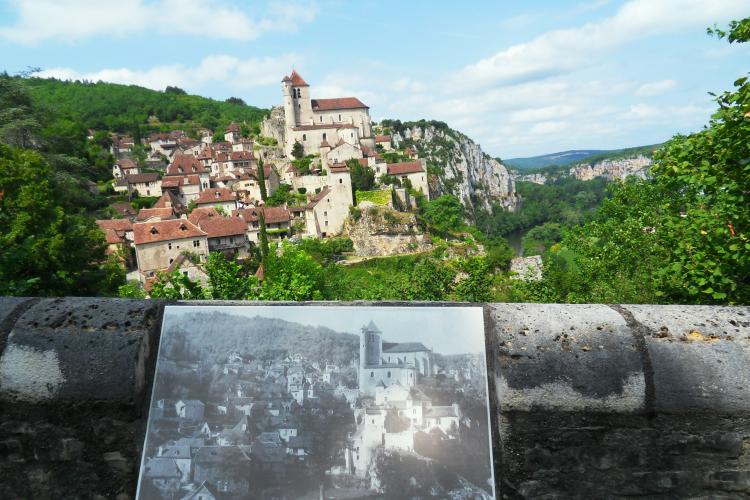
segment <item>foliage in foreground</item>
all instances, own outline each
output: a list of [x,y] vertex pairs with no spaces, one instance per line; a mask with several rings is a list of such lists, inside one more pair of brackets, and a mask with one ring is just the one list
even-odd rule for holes
[[[547,254],[542,282],[528,285],[521,295],[523,299],[560,302],[644,302],[718,304],[750,304],[750,203],[750,83],[746,76],[734,81],[735,89],[715,97],[719,106],[706,130],[686,136],[678,135],[666,143],[655,156],[651,179],[626,182],[612,187],[612,199],[604,202],[593,221],[568,231],[560,245]],[[750,18],[732,24],[728,33],[718,30],[713,32],[732,41],[743,42],[750,40]]]
[[0,256],[0,295],[110,295],[124,279],[124,273],[117,263],[105,258],[105,241],[100,230],[91,219],[71,211],[62,197],[67,193],[59,184],[50,165],[36,152],[8,147],[0,144]]

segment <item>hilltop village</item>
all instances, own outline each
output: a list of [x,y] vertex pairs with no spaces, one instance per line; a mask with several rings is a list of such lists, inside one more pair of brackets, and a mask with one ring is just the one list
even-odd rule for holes
[[[190,350],[178,342],[170,345],[160,368],[172,383],[156,388],[140,490],[154,498],[194,499],[275,498],[301,498],[313,492],[316,499],[320,481],[353,497],[372,494],[391,478],[384,464],[393,454],[407,456],[428,469],[435,460],[449,466],[450,456],[463,462],[450,498],[491,498],[484,489],[490,473],[486,458],[489,441],[485,411],[475,412],[475,404],[484,400],[483,356],[463,355],[462,361],[441,367],[433,351],[420,342],[386,343],[379,328],[371,321],[360,329],[358,360],[356,354],[345,364],[310,359],[301,353],[285,352],[275,356],[257,356],[235,349],[211,364],[192,358]],[[432,480],[425,472],[415,475],[427,483]],[[476,475],[468,479],[461,474]]]
[[[96,221],[105,234],[109,254],[117,255],[129,271],[128,277],[138,281],[148,290],[160,273],[178,272],[202,283],[208,279],[203,266],[210,252],[221,252],[228,257],[244,260],[260,239],[261,226],[265,225],[267,237],[273,242],[287,238],[324,238],[339,235],[355,202],[352,175],[353,168],[373,176],[376,183],[392,190],[392,207],[404,209],[413,206],[415,196],[430,197],[425,161],[411,148],[395,149],[390,135],[376,135],[367,106],[355,97],[312,99],[308,83],[295,71],[281,80],[283,106],[274,109],[260,127],[260,135],[251,140],[246,124],[231,122],[220,140],[215,140],[219,134],[207,129],[198,130],[198,138],[190,137],[182,130],[151,134],[138,143],[131,137],[114,135],[110,151],[117,160],[112,167],[113,189],[131,201],[113,204],[113,218]],[[156,202],[135,210],[133,200],[152,199]]]

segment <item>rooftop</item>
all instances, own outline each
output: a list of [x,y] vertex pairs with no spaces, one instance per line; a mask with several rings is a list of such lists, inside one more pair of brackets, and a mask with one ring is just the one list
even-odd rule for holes
[[194,224],[188,220],[182,219],[173,219],[155,222],[137,223],[133,225],[134,241],[136,245],[141,244],[189,238],[204,237],[208,235]]

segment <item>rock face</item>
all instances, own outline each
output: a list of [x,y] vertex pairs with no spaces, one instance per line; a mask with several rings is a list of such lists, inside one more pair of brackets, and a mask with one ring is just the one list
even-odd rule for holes
[[433,247],[430,238],[419,230],[414,214],[401,213],[385,208],[371,207],[361,207],[359,218],[355,221],[353,217],[348,218],[343,229],[343,235],[351,238],[356,256],[389,256],[426,251]]
[[584,163],[576,164],[566,171],[547,173],[534,173],[526,174],[516,173],[514,177],[516,181],[530,182],[538,184],[545,184],[558,178],[571,177],[585,181],[600,177],[610,180],[622,180],[631,176],[645,178],[652,163],[651,158],[642,154],[628,158],[606,159],[593,163]]
[[597,177],[603,177],[609,180],[622,179],[630,176],[634,176],[645,179],[648,168],[652,163],[652,159],[643,155],[639,155],[635,157],[620,159],[606,159],[594,164],[579,164],[572,167],[569,171],[569,175],[580,180],[590,180]]
[[427,160],[431,195],[438,196],[445,194],[452,194],[459,198],[465,207],[490,211],[495,205],[507,210],[516,210],[519,204],[519,199],[515,190],[515,181],[504,165],[482,151],[481,147],[465,135],[452,129],[440,122],[405,123],[391,134],[394,146],[413,143],[420,157]]
[[271,137],[277,140],[279,145],[284,145],[285,129],[285,120],[283,106],[272,107],[270,115],[263,120],[261,124],[261,135],[265,137]]

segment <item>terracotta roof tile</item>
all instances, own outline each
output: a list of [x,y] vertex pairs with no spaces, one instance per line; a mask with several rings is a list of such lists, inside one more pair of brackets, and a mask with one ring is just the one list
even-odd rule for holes
[[207,233],[208,237],[212,238],[237,235],[243,235],[247,230],[247,221],[241,217],[226,217],[220,216],[218,217],[206,217],[200,220],[200,228]]
[[347,109],[370,108],[355,97],[341,97],[343,98],[321,99],[312,99],[311,102],[313,110],[325,111],[326,110]]
[[383,142],[390,142],[391,140],[391,136],[389,135],[376,135],[375,137],[375,141],[376,143]]
[[391,164],[387,164],[387,171],[388,175],[398,175],[414,173],[424,172],[424,168],[421,162],[417,161],[412,162],[406,162]]
[[227,188],[212,188],[203,190],[195,201],[196,205],[236,201],[236,193]]
[[105,220],[97,220],[96,223],[98,226],[104,230],[111,229],[111,230],[132,231],[132,222],[127,219],[109,219]]
[[143,173],[141,174],[132,174],[124,176],[129,184],[142,183],[155,182],[159,180],[159,176],[158,173]]
[[134,237],[134,241],[136,245],[141,244],[190,238],[205,237],[206,233],[187,219],[173,219],[155,222],[137,223],[133,225]]
[[309,86],[307,82],[295,71],[297,70],[293,70],[290,76],[288,77],[291,82],[293,86]]
[[155,217],[163,220],[175,218],[172,208],[141,208],[136,217],[136,221],[143,221]]
[[167,169],[167,175],[177,175],[206,172],[206,169],[202,163],[194,156],[190,154],[176,154],[173,159],[172,162]]

